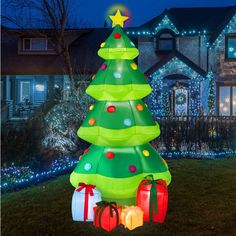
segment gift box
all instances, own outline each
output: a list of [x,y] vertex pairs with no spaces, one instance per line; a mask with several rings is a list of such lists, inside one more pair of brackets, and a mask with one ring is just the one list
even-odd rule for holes
[[116,202],[101,201],[95,204],[98,206],[94,207],[94,225],[97,227],[102,228],[107,231],[111,231],[112,230],[120,224],[120,216],[122,208],[115,203]]
[[74,221],[93,221],[94,217],[94,214],[93,209],[96,205],[96,201],[97,202],[101,201],[101,196],[100,192],[96,190],[95,185],[88,185],[84,183],[79,183],[79,187],[75,190],[72,199],[72,217]]
[[122,224],[127,228],[130,230],[132,230],[143,225],[143,212],[140,207],[134,206],[126,206],[123,210],[122,208],[121,217],[121,224]]
[[146,179],[141,182],[138,189],[137,194],[136,202],[139,207],[143,210],[144,215],[143,219],[145,220],[143,221],[151,221],[161,223],[163,223],[165,219],[167,210],[168,202],[168,192],[166,182],[162,180],[153,180],[153,177],[151,177],[151,180]]

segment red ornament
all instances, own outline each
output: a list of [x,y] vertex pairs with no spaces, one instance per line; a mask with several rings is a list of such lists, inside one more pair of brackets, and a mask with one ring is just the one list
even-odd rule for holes
[[132,165],[130,166],[129,167],[129,171],[133,173],[136,172],[137,169],[136,166]]
[[93,224],[97,227],[102,228],[108,232],[112,230],[120,224],[120,218],[122,207],[115,204],[116,203],[111,203],[107,201],[103,201],[96,203],[98,206],[93,208],[94,210],[94,220]]
[[116,108],[115,106],[108,106],[107,108],[107,112],[111,113],[115,112]]
[[106,156],[109,160],[110,159],[114,158],[114,153],[112,152],[107,152]]
[[[166,182],[162,180],[143,180],[140,184],[137,192],[137,196],[136,200],[137,206],[141,207],[144,213],[143,217],[144,221],[151,221],[161,223],[163,223],[165,219],[167,210],[168,202],[168,192]],[[151,208],[150,204],[152,204]]]
[[107,64],[102,64],[100,68],[101,70],[105,70],[107,68]]
[[84,154],[88,152],[89,152],[89,148],[88,148],[84,150]]
[[114,36],[115,39],[117,39],[121,38],[121,34],[117,33],[115,33]]

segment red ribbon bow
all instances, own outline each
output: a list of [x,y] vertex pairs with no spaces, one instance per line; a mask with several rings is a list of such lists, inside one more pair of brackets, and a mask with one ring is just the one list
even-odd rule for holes
[[83,189],[85,188],[85,195],[84,210],[84,220],[85,222],[88,218],[88,210],[89,194],[90,196],[94,196],[94,194],[93,189],[97,186],[93,185],[88,185],[84,183],[83,184],[82,182],[77,185],[80,186],[77,190],[76,188],[76,191],[79,192]]

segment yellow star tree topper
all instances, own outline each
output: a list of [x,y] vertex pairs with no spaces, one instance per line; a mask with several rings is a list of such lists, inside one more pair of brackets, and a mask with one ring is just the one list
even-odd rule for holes
[[114,26],[119,25],[123,28],[124,26],[124,22],[130,17],[124,16],[122,16],[119,9],[116,11],[116,14],[114,16],[110,15],[109,16],[112,21],[112,27],[116,27]]

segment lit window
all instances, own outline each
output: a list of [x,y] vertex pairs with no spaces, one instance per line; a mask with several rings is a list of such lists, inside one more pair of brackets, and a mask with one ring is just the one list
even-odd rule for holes
[[236,116],[236,86],[220,86],[219,89],[219,115],[228,116],[232,115],[235,116]]
[[233,116],[236,116],[236,85],[235,87],[234,85],[233,89],[232,93],[233,91],[233,96],[232,100],[234,101],[232,101],[233,111]]
[[226,36],[226,57],[227,59],[231,59],[236,60],[236,36]]
[[174,50],[175,46],[175,39],[173,35],[169,33],[164,33],[160,34],[157,38],[157,51],[162,52],[169,52],[173,50]]

